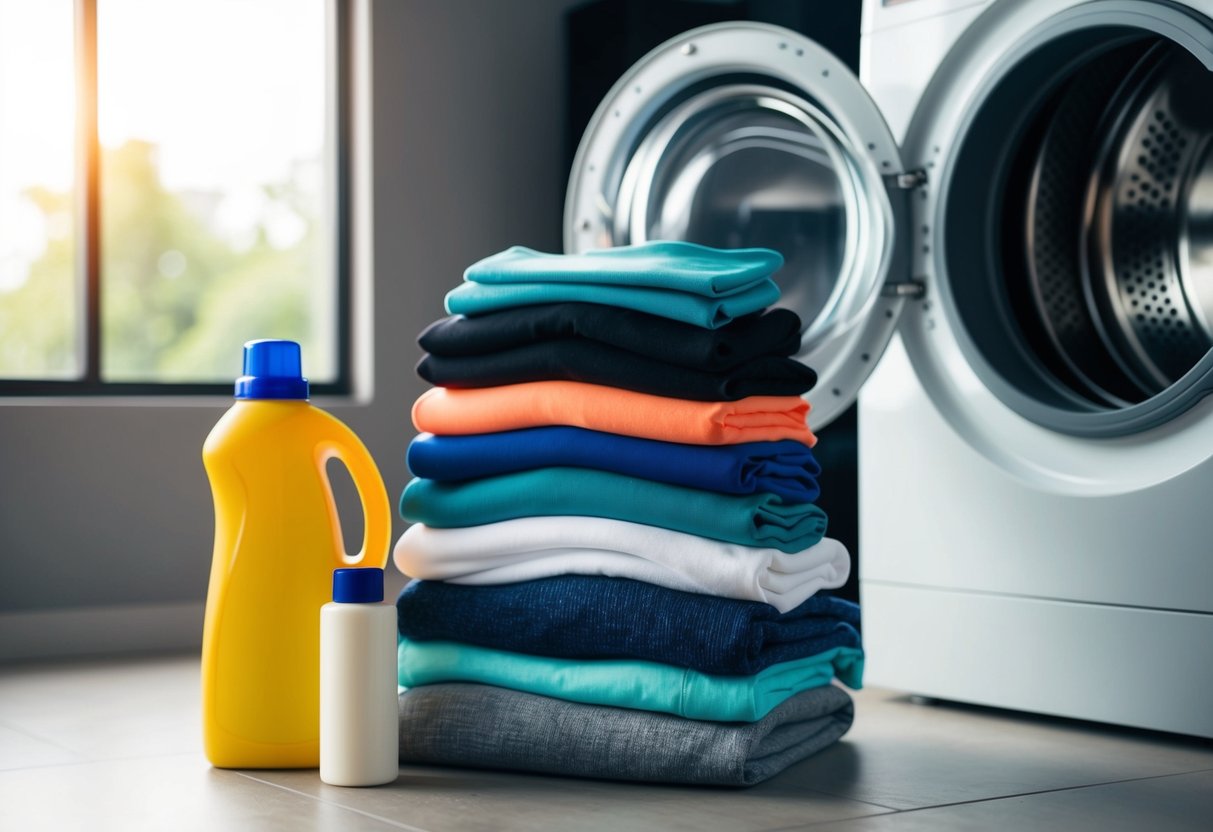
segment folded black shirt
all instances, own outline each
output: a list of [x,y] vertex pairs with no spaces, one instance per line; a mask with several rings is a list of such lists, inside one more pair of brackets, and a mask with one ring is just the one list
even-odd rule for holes
[[777,396],[800,395],[811,389],[816,381],[816,372],[790,357],[760,356],[725,370],[707,371],[680,367],[596,341],[571,338],[562,340],[542,341],[482,355],[455,357],[427,355],[417,365],[418,374],[433,385],[454,388],[490,387],[536,381],[563,380],[592,383],[674,398],[702,401],[732,401],[755,395]]
[[799,349],[801,321],[792,310],[777,308],[746,316],[718,329],[710,330],[646,313],[599,304],[568,302],[514,308],[468,318],[458,315],[438,320],[423,331],[417,341],[426,352],[447,357],[478,356],[537,342],[550,340],[587,339],[678,366],[708,371],[728,369],[760,356],[791,356]]

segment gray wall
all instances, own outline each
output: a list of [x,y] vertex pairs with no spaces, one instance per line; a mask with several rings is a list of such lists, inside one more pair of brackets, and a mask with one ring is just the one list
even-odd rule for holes
[[[325,405],[357,431],[376,457],[393,498],[407,480],[403,453],[410,437],[409,404],[424,388],[411,370],[419,354],[413,338],[425,324],[442,314],[441,299],[470,262],[515,242],[558,251],[563,190],[564,55],[562,13],[573,0],[441,0],[374,0],[371,7],[373,152],[373,401],[366,405]],[[210,562],[213,513],[199,448],[230,400],[188,404],[59,403],[17,404],[0,400],[0,658],[49,651],[39,639],[53,638],[56,653],[197,643]]]

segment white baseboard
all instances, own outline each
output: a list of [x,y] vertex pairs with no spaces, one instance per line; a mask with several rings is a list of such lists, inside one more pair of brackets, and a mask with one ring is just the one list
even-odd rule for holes
[[177,602],[171,603],[0,613],[0,661],[123,653],[146,652],[199,648],[201,644],[204,610],[203,602]]

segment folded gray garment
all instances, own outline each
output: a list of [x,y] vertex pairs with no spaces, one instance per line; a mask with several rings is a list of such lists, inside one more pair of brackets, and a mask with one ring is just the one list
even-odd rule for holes
[[833,743],[848,730],[853,720],[853,701],[841,688],[830,685],[811,689],[789,698],[756,723],[725,723],[692,720],[661,713],[588,705],[485,685],[451,683],[409,688],[399,696],[400,762],[405,763],[442,764],[610,779],[736,786],[756,785]]

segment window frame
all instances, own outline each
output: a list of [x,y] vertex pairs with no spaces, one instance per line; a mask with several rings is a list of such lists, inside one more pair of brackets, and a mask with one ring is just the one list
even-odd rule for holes
[[[105,381],[101,374],[101,286],[100,145],[98,131],[97,12],[98,0],[74,0],[74,53],[76,60],[76,94],[75,233],[77,241],[75,276],[80,312],[77,331],[79,377],[67,379],[23,378],[0,378],[0,403],[6,397],[33,397],[49,399],[56,397],[213,396],[232,397],[232,382]],[[332,381],[310,383],[311,396],[353,396],[351,186],[352,62],[350,0],[325,0],[328,23],[326,118],[330,152],[334,243],[332,247],[336,310],[336,378]],[[233,366],[239,345],[233,344]]]

